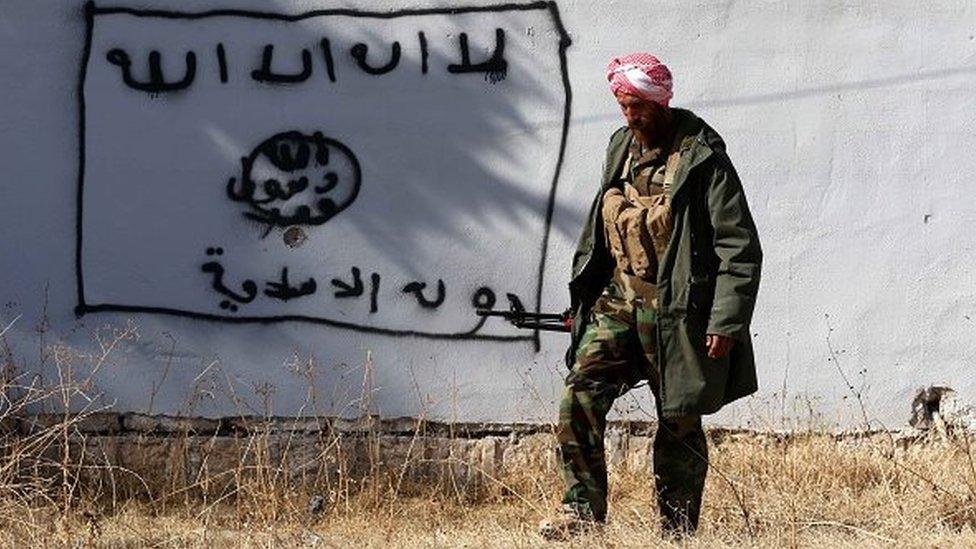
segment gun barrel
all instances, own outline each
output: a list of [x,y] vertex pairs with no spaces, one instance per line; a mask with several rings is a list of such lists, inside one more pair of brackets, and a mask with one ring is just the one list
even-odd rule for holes
[[479,316],[487,317],[491,316],[502,317],[507,317],[513,314],[509,311],[493,310],[481,309],[477,309],[475,313]]
[[492,310],[482,309],[477,309],[475,313],[479,316],[494,316],[514,319],[516,318],[528,320],[564,320],[563,315],[554,313],[537,313],[517,311]]

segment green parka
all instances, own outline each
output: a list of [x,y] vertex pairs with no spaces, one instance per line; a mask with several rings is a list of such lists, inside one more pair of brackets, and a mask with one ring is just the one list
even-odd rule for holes
[[[758,386],[749,327],[759,286],[762,254],[756,230],[740,182],[719,135],[689,110],[672,109],[677,127],[682,129],[681,152],[670,191],[674,225],[672,237],[659,265],[658,278],[658,363],[662,414],[666,417],[712,414],[727,403],[755,392]],[[572,277],[569,286],[574,316],[572,342],[565,359],[572,369],[576,350],[595,301],[609,281],[615,264],[605,242],[601,205],[603,193],[618,182],[633,135],[625,126],[610,136],[601,187],[594,200],[573,259]],[[710,333],[732,336],[736,341],[729,356],[721,359],[708,358],[704,338]]]

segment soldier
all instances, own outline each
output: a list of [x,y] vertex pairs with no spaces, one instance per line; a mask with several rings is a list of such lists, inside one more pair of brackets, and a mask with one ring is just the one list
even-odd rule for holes
[[602,180],[574,256],[570,293],[574,317],[572,342],[567,353],[568,375],[560,406],[558,437],[566,489],[560,516],[541,524],[541,533],[549,539],[564,537],[605,521],[607,513],[607,475],[603,442],[607,416],[615,399],[646,379],[655,397],[658,422],[652,462],[664,535],[688,535],[697,528],[707,468],[707,445],[700,418],[756,390],[757,384],[749,327],[759,284],[762,251],[741,185],[720,136],[691,111],[669,107],[673,80],[669,69],[652,55],[639,53],[611,60],[606,75],[627,124],[611,135]]

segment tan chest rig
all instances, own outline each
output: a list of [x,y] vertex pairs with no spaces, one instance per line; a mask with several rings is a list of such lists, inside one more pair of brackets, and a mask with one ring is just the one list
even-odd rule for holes
[[656,308],[656,281],[658,266],[670,240],[673,227],[673,220],[670,202],[670,193],[675,170],[681,155],[678,151],[672,152],[665,161],[661,148],[642,153],[633,145],[624,166],[621,185],[608,189],[603,196],[602,210],[608,246],[616,264],[613,281],[624,298],[629,301],[640,300]]

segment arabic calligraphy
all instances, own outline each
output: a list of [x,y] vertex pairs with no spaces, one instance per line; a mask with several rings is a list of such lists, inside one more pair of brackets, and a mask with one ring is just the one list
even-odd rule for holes
[[358,195],[361,183],[361,170],[357,159],[349,148],[336,140],[324,137],[320,131],[308,136],[295,130],[274,135],[261,143],[246,157],[241,158],[241,176],[229,178],[226,188],[227,195],[232,200],[244,203],[250,207],[243,216],[269,226],[288,227],[296,225],[321,225],[351,205]]
[[[246,304],[251,302],[255,299],[258,289],[256,283],[251,280],[245,280],[241,285],[242,293],[235,292],[224,284],[224,278],[225,270],[221,263],[217,261],[208,261],[201,266],[201,270],[212,275],[212,288],[227,299],[220,301],[220,307],[234,312],[238,312],[238,304]],[[224,252],[222,248],[208,248],[206,251],[207,256],[221,256]]]
[[[277,277],[263,282],[263,293],[258,291],[259,283],[251,279],[246,279],[236,284],[227,282],[226,269],[220,260],[224,255],[223,247],[206,247],[207,261],[201,265],[201,271],[210,275],[210,288],[220,296],[219,308],[236,314],[245,305],[252,303],[262,294],[267,298],[285,302],[296,299],[307,298],[319,293],[319,286],[315,278],[310,276],[299,282],[292,282],[289,266],[281,267]],[[380,273],[371,272],[367,283],[359,266],[352,266],[349,271],[349,278],[331,278],[332,298],[342,300],[368,297],[370,314],[378,313],[379,307],[378,298],[381,280]],[[431,293],[426,282],[415,280],[407,282],[401,289],[401,294],[413,298],[421,309],[436,310],[444,304],[447,296],[447,288],[443,279],[437,279],[435,290]],[[495,292],[490,288],[484,286],[475,290],[470,302],[472,310],[491,309],[497,301]],[[473,330],[477,331],[481,326],[480,322]]]
[[467,33],[461,33],[459,39],[462,61],[458,64],[450,64],[447,69],[450,73],[460,74],[481,72],[485,74],[485,79],[493,84],[506,79],[508,64],[504,56],[505,44],[505,34],[503,29],[499,28],[496,31],[496,44],[492,56],[484,62],[472,64],[470,58],[470,53]]
[[309,278],[304,282],[297,286],[291,286],[288,279],[288,267],[283,267],[281,273],[280,282],[266,282],[267,288],[263,291],[266,296],[284,301],[314,294],[317,289],[317,284],[314,278]]
[[426,283],[417,281],[412,282],[403,287],[402,292],[414,295],[420,305],[425,308],[431,309],[435,309],[443,303],[446,297],[446,290],[443,280],[438,279],[436,297],[433,299],[428,299],[423,292],[426,288]]
[[358,43],[352,47],[350,52],[352,56],[356,61],[358,66],[365,72],[372,75],[380,75],[388,73],[395,69],[399,63],[401,52],[400,42],[394,42],[392,45],[391,57],[388,63],[382,66],[374,67],[367,62],[368,46],[363,43]]
[[160,51],[153,50],[148,54],[149,80],[145,82],[137,81],[132,74],[132,60],[127,52],[119,48],[114,48],[107,52],[106,59],[109,63],[120,67],[123,81],[128,87],[152,94],[158,94],[162,92],[171,92],[188,88],[194,80],[196,75],[196,54],[192,51],[186,52],[185,57],[186,69],[183,77],[175,81],[167,81],[163,74]]
[[272,70],[272,63],[274,46],[270,44],[264,46],[262,53],[262,63],[260,69],[253,70],[251,74],[253,79],[258,82],[277,83],[285,83],[290,84],[303,82],[311,76],[312,72],[312,58],[309,50],[303,48],[301,52],[302,70],[295,74],[291,74],[277,73]]
[[[95,0],[76,10],[83,47],[75,74],[77,140],[75,275],[78,315],[130,310],[233,325],[312,324],[374,336],[505,342],[540,340],[537,335],[488,324],[472,337],[469,332],[479,317],[472,312],[513,290],[538,309],[551,256],[553,227],[566,217],[557,187],[563,177],[572,110],[572,93],[567,54],[571,43],[556,2],[444,3],[372,7],[351,3],[319,3],[306,9],[279,5],[145,6],[124,0],[107,5]],[[99,214],[122,202],[153,205],[110,217]],[[121,238],[103,238],[122,224],[127,229]],[[505,166],[528,166],[517,175]]]
[[[156,50],[151,50],[147,57],[148,79],[142,82],[133,76],[131,55],[123,48],[115,47],[106,52],[106,60],[119,68],[123,83],[133,89],[155,95],[188,89],[197,78],[197,53],[191,50],[185,53],[185,71],[181,79],[167,80],[162,70],[161,53]],[[486,82],[495,84],[507,78],[508,63],[505,57],[505,31],[496,27],[494,47],[490,56],[482,62],[472,62],[468,33],[460,33],[458,39],[459,62],[446,64],[445,71],[450,74],[483,74]],[[274,44],[266,44],[261,48],[260,65],[248,73],[252,81],[274,85],[295,85],[308,81],[316,70],[311,47],[302,48],[296,52],[286,52],[285,55],[297,55],[301,62],[301,69],[293,73],[279,72],[273,69],[276,53]],[[377,65],[368,61],[370,46],[360,41],[349,47],[347,52],[358,69],[367,75],[378,76],[387,74],[399,68],[403,48],[399,41],[393,41],[389,46],[389,58],[385,63]],[[328,37],[322,37],[317,44],[322,64],[328,81],[334,83],[338,80],[333,43]],[[216,43],[215,50],[217,77],[222,84],[226,84],[231,77],[230,56],[223,43]],[[425,76],[430,72],[429,39],[423,31],[417,33],[417,47],[420,52],[421,62],[420,73]]]

